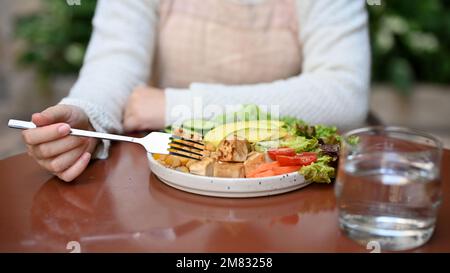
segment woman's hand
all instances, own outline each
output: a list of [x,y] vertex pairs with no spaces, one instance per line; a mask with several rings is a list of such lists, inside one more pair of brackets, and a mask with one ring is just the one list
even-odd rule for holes
[[129,98],[125,108],[123,122],[125,131],[152,130],[163,128],[165,123],[165,95],[163,91],[156,88],[145,86],[140,86],[135,88]]
[[38,128],[23,130],[23,137],[28,148],[28,154],[34,158],[41,166],[67,182],[71,181],[81,174],[88,164],[98,141],[93,138],[86,138],[73,136],[69,136],[70,128],[74,128],[88,130],[93,130],[88,118],[84,111],[78,107],[67,105],[58,105],[48,108],[42,112],[33,114],[31,119]]

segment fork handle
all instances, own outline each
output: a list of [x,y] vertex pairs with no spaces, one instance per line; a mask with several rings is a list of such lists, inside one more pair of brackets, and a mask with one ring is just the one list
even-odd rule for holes
[[[118,141],[123,141],[139,143],[139,138],[130,137],[126,136],[98,132],[94,131],[90,131],[77,129],[72,129],[71,127],[70,134],[70,135],[77,136],[89,137]],[[32,129],[37,127],[34,123],[20,120],[10,119],[8,123],[8,127],[12,128],[21,129]]]

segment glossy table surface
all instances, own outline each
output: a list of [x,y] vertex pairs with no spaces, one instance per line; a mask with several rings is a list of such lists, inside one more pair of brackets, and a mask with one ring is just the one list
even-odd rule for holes
[[[149,170],[144,150],[136,144],[118,143],[112,147],[109,159],[94,161],[80,177],[72,183],[63,182],[44,171],[26,153],[0,161],[0,252],[70,252],[65,248],[70,241],[78,241],[82,252],[371,252],[364,246],[359,245],[346,237],[339,229],[337,219],[338,214],[332,185],[313,184],[297,191],[276,196],[246,199],[230,199],[206,197],[183,192],[163,184]],[[450,150],[444,151],[442,178],[444,195],[435,233],[428,243],[412,252],[450,252]]]

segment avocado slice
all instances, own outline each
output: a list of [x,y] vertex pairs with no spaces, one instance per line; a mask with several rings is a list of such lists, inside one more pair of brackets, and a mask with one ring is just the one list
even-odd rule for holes
[[[243,121],[231,123],[220,125],[211,130],[205,135],[204,140],[206,142],[208,142],[215,146],[217,146],[222,139],[234,132],[245,129],[250,128],[257,129],[255,130],[259,131],[263,129],[265,130],[274,131],[279,130],[284,123],[278,120],[256,120],[252,121]],[[252,133],[252,136],[257,135],[268,134],[261,132],[259,133]],[[280,133],[272,132],[276,135]]]
[[274,140],[279,139],[283,137],[287,134],[286,130],[281,128],[277,129],[273,129],[255,128],[245,128],[247,129],[243,129],[233,132],[232,134],[246,139],[251,143],[255,143],[268,140]]

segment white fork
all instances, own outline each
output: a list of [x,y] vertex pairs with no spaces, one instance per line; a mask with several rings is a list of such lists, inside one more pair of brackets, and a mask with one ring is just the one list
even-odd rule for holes
[[[141,145],[150,153],[165,154],[169,154],[170,143],[171,143],[174,136],[170,134],[159,132],[152,132],[146,136],[141,138],[138,138],[99,132],[76,129],[71,128],[70,135],[77,136],[98,138],[101,139],[106,139],[116,141],[124,141],[128,142],[137,143]],[[20,120],[10,119],[7,125],[11,128],[22,129],[29,129],[36,128],[36,125],[34,123]]]

